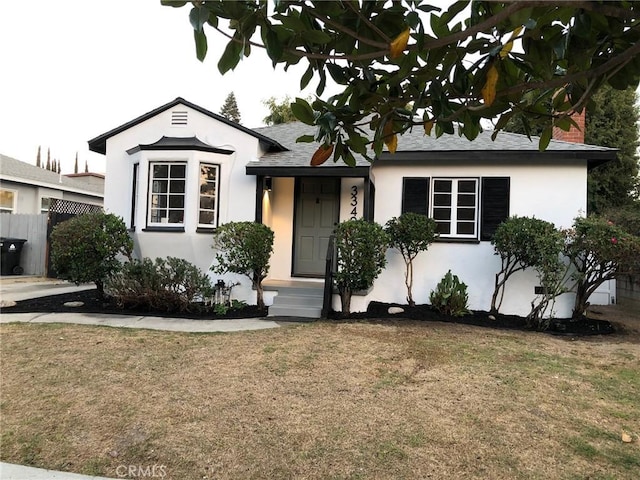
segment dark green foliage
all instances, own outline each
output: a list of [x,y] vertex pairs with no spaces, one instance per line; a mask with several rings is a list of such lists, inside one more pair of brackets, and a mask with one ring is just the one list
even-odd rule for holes
[[235,96],[232,91],[226,98],[219,114],[231,121],[239,124],[241,120],[241,114],[240,114]]
[[461,316],[468,313],[468,300],[467,285],[459,280],[458,276],[452,274],[450,269],[438,284],[435,290],[431,291],[430,298],[431,305],[441,313],[452,316]]
[[211,267],[213,271],[221,274],[229,272],[244,275],[250,278],[257,293],[257,306],[261,309],[265,309],[263,294],[262,282],[266,277],[269,270],[269,262],[273,250],[274,232],[265,225],[253,222],[230,222],[217,228],[214,234],[214,243],[213,248],[217,249],[216,258],[217,264]]
[[130,258],[133,247],[133,242],[129,236],[126,226],[122,219],[112,214],[100,213],[93,213],[80,215],[61,223],[54,228],[51,235],[51,256],[54,267],[59,277],[77,283],[92,282],[96,284],[99,295],[103,295],[104,288],[104,282],[121,268],[120,255]]
[[498,312],[504,295],[505,283],[515,273],[533,267],[537,268],[539,272],[547,272],[551,273],[560,262],[559,257],[563,244],[563,237],[556,229],[552,223],[534,218],[513,216],[499,225],[491,242],[494,246],[495,252],[501,259],[501,270],[495,275],[495,286],[490,309],[493,314]]
[[607,209],[602,216],[604,217],[633,235],[640,237],[640,200],[627,205],[616,208]]
[[38,146],[36,162],[36,166],[39,167],[41,167],[41,146]]
[[[286,68],[303,62],[307,68],[300,78],[301,89],[317,80],[317,96],[324,94],[329,77],[338,87],[337,93],[326,100],[317,99],[312,105],[297,99],[294,114],[302,121],[317,126],[316,141],[333,148],[334,160],[354,164],[354,153],[374,157],[381,153],[385,144],[395,149],[396,136],[417,125],[438,135],[459,133],[472,141],[482,129],[482,120],[499,118],[496,128],[500,130],[516,110],[535,116],[551,101],[558,116],[583,108],[591,95],[606,82],[617,89],[636,88],[640,77],[640,25],[637,21],[640,3],[623,1],[597,2],[439,2],[414,0],[351,2],[278,1],[274,3],[254,0],[241,2],[193,2],[188,16],[194,31],[197,57],[204,60],[207,50],[207,32],[214,28],[226,36],[227,45],[217,63],[221,74],[233,69],[257,47],[265,49],[273,64]],[[542,133],[541,147],[549,141],[551,130],[548,126]],[[184,2],[164,2],[179,7]],[[557,121],[567,125],[567,118]]]
[[572,317],[577,318],[582,316],[588,306],[588,300],[592,293],[604,282],[614,278],[618,275],[640,273],[640,237],[632,235],[622,228],[602,217],[596,216],[590,216],[586,218],[577,218],[574,223],[573,228],[566,232],[567,240],[565,252],[575,270],[573,277],[576,296]]
[[638,98],[634,87],[621,91],[610,88],[603,88],[593,96],[587,110],[585,139],[586,143],[620,149],[616,160],[595,168],[588,175],[588,213],[603,214],[608,208],[617,208],[630,203],[637,197],[638,179],[638,157],[637,150],[639,141],[637,123],[639,121]]
[[337,271],[334,277],[337,288],[341,298],[342,308],[342,313],[346,314],[350,313],[350,303],[353,292],[370,288],[386,264],[385,253],[388,247],[388,238],[382,226],[374,222],[359,219],[342,222],[337,227],[335,233],[337,256]]
[[213,290],[209,277],[187,261],[183,259],[171,257],[165,259],[157,258],[155,262],[150,259],[146,258],[141,261],[135,260],[124,265],[120,272],[109,279],[104,288],[121,308],[132,308],[141,307],[151,310],[170,312],[187,312],[202,310],[204,301],[212,296]]
[[419,214],[408,212],[398,217],[394,217],[386,223],[385,230],[389,238],[389,243],[390,247],[398,249],[402,256],[406,266],[405,273],[405,283],[407,290],[407,300],[409,305],[416,305],[412,295],[413,277],[413,261],[421,251],[426,251],[437,236],[435,220]]

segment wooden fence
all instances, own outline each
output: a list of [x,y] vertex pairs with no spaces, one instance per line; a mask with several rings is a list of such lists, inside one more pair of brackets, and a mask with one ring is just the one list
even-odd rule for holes
[[24,275],[44,275],[46,271],[47,227],[47,214],[9,214],[5,213],[0,215],[0,236],[14,238],[26,239],[21,255],[20,264],[24,270]]

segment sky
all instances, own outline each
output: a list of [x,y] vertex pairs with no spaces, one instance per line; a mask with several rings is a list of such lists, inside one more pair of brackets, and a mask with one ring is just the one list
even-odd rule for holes
[[217,69],[217,61],[227,41],[210,29],[208,57],[201,63],[196,59],[192,28],[188,19],[190,5],[180,8],[162,7],[159,0],[0,0],[0,153],[35,165],[38,146],[42,146],[42,160],[46,161],[47,147],[51,149],[51,158],[61,161],[62,173],[73,173],[76,151],[81,172],[87,160],[90,171],[105,173],[105,156],[88,151],[87,141],[180,96],[213,112],[219,112],[228,94],[233,91],[236,97],[243,126],[252,127],[262,126],[262,119],[270,112],[261,102],[273,96],[282,101],[286,95],[305,97],[313,93],[314,82],[302,93],[299,89],[299,80],[305,68],[301,65],[293,66],[286,73],[280,65],[275,71],[265,53],[256,50],[233,71],[221,76]]

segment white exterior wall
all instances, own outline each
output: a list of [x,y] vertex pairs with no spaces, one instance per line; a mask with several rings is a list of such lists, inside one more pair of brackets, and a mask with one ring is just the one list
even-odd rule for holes
[[46,198],[66,199],[66,200],[95,205],[103,205],[103,199],[97,196],[91,196],[80,193],[65,191],[53,188],[6,181],[2,181],[2,188],[14,192],[15,196],[15,214],[41,214],[41,199]]
[[[245,174],[245,163],[259,156],[259,143],[256,138],[188,107],[179,105],[107,139],[107,151],[105,183],[105,211],[121,216],[130,227],[133,180],[133,163],[139,163],[136,202],[134,242],[136,256],[152,258],[172,256],[184,258],[207,273],[215,258],[211,233],[197,233],[199,198],[199,162],[211,163],[220,165],[219,198],[219,224],[235,221],[253,221],[255,217],[255,177]],[[187,161],[184,232],[143,231],[147,224],[147,209],[149,186],[149,162],[156,161]],[[193,151],[142,151],[129,155],[126,151],[141,144],[153,144],[163,137],[196,137],[203,142],[215,147],[232,151],[230,155]],[[210,272],[211,279],[223,278],[228,281],[238,281],[242,284],[233,289],[233,298],[240,298],[255,303],[255,296],[248,277],[233,275],[222,276]],[[188,126],[171,126],[171,113],[176,110],[188,112]]]
[[[499,176],[510,177],[510,215],[531,216],[552,222],[558,227],[570,227],[575,217],[586,212],[586,165],[571,161],[550,164],[524,165],[495,165],[488,162],[461,165],[445,162],[419,167],[385,165],[374,166],[376,185],[375,221],[383,225],[390,219],[401,214],[401,205],[403,177],[478,177]],[[495,275],[500,270],[500,261],[490,242],[470,243],[437,242],[431,245],[428,251],[419,254],[414,263],[414,276],[413,295],[416,303],[429,303],[429,294],[449,269],[468,285],[469,305],[472,310],[489,310]],[[375,282],[372,291],[365,297],[354,296],[352,300],[352,311],[364,311],[370,301],[406,303],[406,289],[404,285],[404,262],[398,250],[389,250],[387,254],[388,265]],[[530,311],[530,304],[534,297],[534,287],[539,284],[534,272],[521,272],[507,282],[501,313],[525,315]],[[558,298],[554,311],[557,316],[570,316],[574,295],[566,294]],[[339,304],[334,298],[334,308],[339,308]]]

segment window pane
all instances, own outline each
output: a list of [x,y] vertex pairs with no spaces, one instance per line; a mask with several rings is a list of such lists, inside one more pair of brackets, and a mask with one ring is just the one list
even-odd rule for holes
[[186,178],[186,165],[177,165],[173,164],[175,165],[171,165],[171,178]]
[[459,192],[470,193],[475,193],[476,189],[476,181],[474,180],[460,180],[458,183],[458,190]]
[[205,184],[200,186],[200,192],[203,196],[204,195],[214,196],[216,191],[216,185],[214,184]]
[[161,220],[166,217],[166,210],[162,210],[152,209],[151,212],[151,222],[155,223],[159,223],[163,221]]
[[438,222],[436,231],[441,234],[449,234],[450,232],[450,223],[448,222]]
[[437,192],[451,192],[452,190],[452,181],[450,180],[434,180],[434,191]]
[[152,193],[166,193],[168,190],[168,182],[165,180],[154,180],[152,186]]
[[451,204],[451,194],[434,194],[434,206],[450,206]]
[[457,222],[457,233],[463,235],[473,235],[475,232],[475,224],[471,222]]
[[184,210],[169,210],[169,223],[183,223],[184,214]]
[[154,165],[153,168],[153,177],[156,178],[168,178],[169,166],[167,165]]
[[157,208],[162,208],[167,206],[167,196],[165,195],[152,195],[151,202],[152,207]]
[[451,210],[447,208],[434,208],[433,213],[433,218],[436,220],[450,220],[451,218]]
[[212,166],[201,165],[201,181],[215,181],[217,176],[217,168]]
[[171,180],[170,183],[170,192],[173,193],[184,193],[185,191],[185,181],[183,180]]
[[214,210],[215,208],[215,198],[213,197],[200,197],[200,207],[201,209]]
[[199,224],[202,224],[215,225],[215,212],[207,211],[200,211],[199,218]]
[[458,209],[457,210],[457,216],[458,220],[462,220],[473,221],[475,220],[475,209],[467,208],[460,208]]
[[13,208],[14,196],[14,192],[9,191],[5,190],[0,190],[0,208],[12,210]]
[[458,194],[458,206],[475,206],[475,195],[465,194]]
[[184,208],[184,196],[178,195],[173,195],[169,196],[169,208]]

